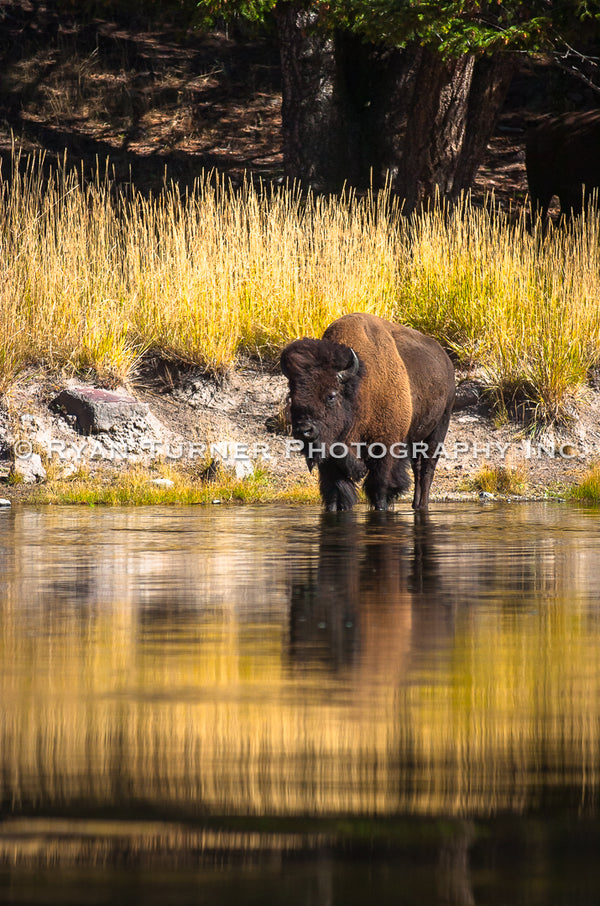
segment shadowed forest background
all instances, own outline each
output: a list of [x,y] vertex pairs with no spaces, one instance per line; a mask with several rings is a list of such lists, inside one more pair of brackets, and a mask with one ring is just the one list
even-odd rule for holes
[[[91,4],[58,4],[50,0],[2,0],[0,7],[0,148],[5,179],[10,172],[12,148],[44,152],[48,163],[66,153],[72,166],[82,161],[87,172],[110,161],[111,172],[119,182],[132,182],[143,191],[160,189],[166,176],[184,187],[191,186],[202,170],[219,170],[237,184],[248,174],[267,180],[283,179],[281,123],[281,67],[275,32],[266,26],[228,25],[206,33],[190,28],[188,20],[167,20],[160,13],[140,15],[131,4],[122,4],[120,17],[96,18]],[[528,124],[540,114],[594,106],[594,95],[587,87],[540,58],[522,56],[492,138],[473,185],[475,201],[492,189],[501,202],[522,202],[525,196],[524,133]]]

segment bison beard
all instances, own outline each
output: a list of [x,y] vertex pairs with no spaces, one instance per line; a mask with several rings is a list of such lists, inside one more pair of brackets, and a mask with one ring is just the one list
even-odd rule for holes
[[[454,371],[448,356],[434,340],[406,327],[366,314],[352,314],[339,319],[329,326],[321,340],[302,339],[288,345],[281,355],[281,367],[289,382],[293,435],[304,443],[304,452],[309,468],[318,467],[321,493],[325,507],[330,511],[351,509],[357,501],[356,483],[365,477],[364,487],[368,500],[375,509],[386,510],[392,500],[408,488],[407,459],[392,456],[394,444],[407,444],[415,482],[413,508],[424,509],[428,504],[430,487],[437,460],[435,450],[445,437],[455,394]],[[332,455],[333,444],[345,445],[344,455]],[[414,443],[425,445],[426,451],[410,455]]]

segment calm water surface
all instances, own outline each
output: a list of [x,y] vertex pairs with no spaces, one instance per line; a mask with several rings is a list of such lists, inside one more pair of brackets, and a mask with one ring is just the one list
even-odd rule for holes
[[416,518],[404,505],[396,514],[353,513],[327,516],[310,507],[139,509],[16,508],[0,514],[0,903],[279,903],[299,906],[384,903],[505,904],[598,904],[600,900],[600,511],[558,505],[489,505],[434,506],[428,517]]

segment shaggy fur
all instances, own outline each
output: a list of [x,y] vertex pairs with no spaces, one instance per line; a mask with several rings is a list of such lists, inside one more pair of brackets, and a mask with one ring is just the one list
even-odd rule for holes
[[[455,396],[454,370],[449,358],[436,341],[413,330],[367,314],[351,314],[338,319],[328,327],[321,340],[302,339],[288,345],[281,355],[281,367],[289,382],[293,435],[304,442],[304,452],[309,468],[318,467],[321,493],[325,507],[330,511],[351,509],[356,501],[356,482],[366,476],[364,486],[369,501],[375,509],[385,510],[393,499],[408,488],[407,461],[411,463],[415,481],[413,508],[422,510],[428,506],[429,492],[437,460],[433,453],[445,437]],[[417,454],[414,458],[395,458],[389,451],[394,443],[407,443],[410,452],[417,441],[428,444],[428,455]],[[350,450],[344,458],[328,453],[334,443],[344,443]],[[381,443],[388,451],[384,457],[369,456],[366,447]],[[358,443],[366,445],[359,451],[351,446]]]
[[600,186],[600,110],[567,114],[546,118],[529,131],[526,142],[526,167],[530,198],[533,210],[539,209],[542,216],[546,216],[553,195],[559,196],[562,214],[568,215],[582,213],[583,187],[587,196]]

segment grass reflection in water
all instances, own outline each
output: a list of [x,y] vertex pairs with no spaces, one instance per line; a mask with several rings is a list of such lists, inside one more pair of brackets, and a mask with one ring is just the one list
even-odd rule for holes
[[178,513],[155,517],[154,528],[144,528],[143,514],[107,514],[91,532],[67,525],[72,515],[38,511],[32,525],[25,513],[2,538],[9,564],[2,591],[0,649],[0,781],[2,802],[11,814],[83,809],[100,814],[141,808],[177,818],[207,815],[300,817],[424,815],[465,816],[535,809],[551,795],[564,795],[583,808],[595,810],[599,760],[600,626],[594,607],[592,574],[598,551],[583,514],[571,511],[569,532],[553,508],[529,514],[443,511],[423,521],[404,513],[381,518],[366,513],[332,518],[301,510],[283,510],[271,525],[269,511],[220,514],[219,518]]

